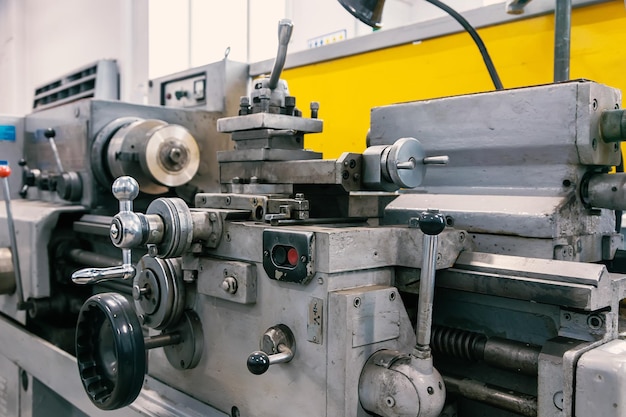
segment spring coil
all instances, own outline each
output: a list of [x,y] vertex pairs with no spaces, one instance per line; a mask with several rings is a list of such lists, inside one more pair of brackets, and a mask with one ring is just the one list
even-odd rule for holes
[[453,357],[471,361],[478,361],[483,359],[484,350],[487,337],[481,334],[469,331],[450,328],[443,326],[433,326],[431,341],[431,348],[434,353],[438,353]]

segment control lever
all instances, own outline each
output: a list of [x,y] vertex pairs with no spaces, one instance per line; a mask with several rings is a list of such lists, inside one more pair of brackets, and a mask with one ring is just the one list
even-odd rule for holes
[[286,325],[280,324],[268,329],[264,334],[260,343],[260,351],[256,351],[249,355],[247,362],[247,367],[250,372],[256,375],[260,375],[266,372],[271,365],[289,362],[293,359],[295,352],[295,339],[290,329]]
[[[445,229],[445,217],[436,210],[429,210],[410,220],[409,227],[419,227],[424,235],[423,240],[423,259],[421,271],[416,332],[416,344],[411,355],[394,350],[382,349],[370,356],[363,368],[359,381],[359,397],[362,407],[369,412],[384,417],[395,417],[402,415],[397,410],[417,410],[418,417],[438,417],[445,403],[445,386],[442,377],[434,367],[430,344],[438,236]],[[416,415],[413,411],[411,415]]]
[[[139,185],[132,177],[124,176],[115,180],[112,187],[113,194],[119,202],[119,213],[115,215],[110,227],[110,237],[115,246],[122,248],[122,265],[106,268],[87,268],[77,271],[72,274],[72,281],[77,284],[83,285],[88,284],[94,284],[105,280],[116,279],[121,279],[128,280],[134,278],[136,271],[132,263],[131,248],[136,246],[142,241],[141,230],[141,220],[137,214],[133,212],[133,200],[138,196],[139,190]],[[124,225],[131,225],[137,227],[129,228]]]
[[273,90],[277,87],[286,60],[286,56],[289,42],[291,38],[293,29],[293,22],[289,19],[283,19],[279,21],[278,34],[278,39],[279,41],[277,54],[268,84],[269,89]]
[[[431,357],[431,351],[430,346],[432,323],[432,316],[435,282],[438,236],[444,229],[446,224],[445,217],[436,210],[429,210],[420,214],[418,221],[419,228],[423,233],[423,260],[420,275],[420,284],[418,302],[417,324],[416,329],[416,344],[413,355],[418,358],[423,359]],[[430,365],[432,368],[432,361]]]
[[59,174],[63,173],[64,171],[59,154],[56,144],[55,140],[56,134],[55,130],[53,128],[49,128],[45,130],[44,135],[48,140],[53,152],[57,168]]
[[4,196],[9,234],[15,279],[16,289],[18,302],[17,307],[18,310],[28,310],[31,306],[31,302],[25,302],[22,284],[21,272],[14,221],[11,208],[10,188],[8,178],[11,174],[11,170],[8,164],[0,163],[0,178],[2,178]]

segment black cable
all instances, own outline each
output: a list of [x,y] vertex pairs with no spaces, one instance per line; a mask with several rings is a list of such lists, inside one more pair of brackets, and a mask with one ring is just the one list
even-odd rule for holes
[[486,48],[486,47],[482,40],[476,31],[466,19],[452,8],[438,0],[426,0],[426,1],[443,10],[456,20],[470,35],[476,44],[480,52],[494,85],[496,90],[502,90],[504,89],[498,74]]

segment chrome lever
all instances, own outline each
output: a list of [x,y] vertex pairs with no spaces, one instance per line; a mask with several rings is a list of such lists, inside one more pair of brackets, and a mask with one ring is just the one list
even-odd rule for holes
[[116,279],[130,280],[135,276],[136,270],[132,262],[131,248],[142,243],[142,222],[139,216],[133,212],[133,200],[138,196],[139,186],[136,180],[128,176],[123,176],[115,180],[112,187],[113,194],[119,202],[119,213],[114,217],[110,227],[110,237],[114,245],[122,249],[122,265],[106,268],[87,268],[76,271],[72,275],[72,281],[78,285],[94,284],[105,280]]

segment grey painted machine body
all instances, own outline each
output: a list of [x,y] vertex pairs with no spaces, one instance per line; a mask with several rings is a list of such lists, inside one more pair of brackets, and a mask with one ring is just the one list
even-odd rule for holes
[[[277,106],[276,114],[248,109],[216,123],[217,115],[201,110],[178,110],[95,101],[80,102],[27,116],[24,153],[32,169],[49,170],[54,160],[45,143],[36,142],[37,132],[54,124],[64,169],[79,172],[86,188],[81,200],[70,205],[48,191],[29,190],[26,201],[13,201],[22,257],[27,299],[54,298],[58,280],[70,288],[69,275],[80,266],[103,267],[122,259],[108,238],[124,229],[136,241],[116,245],[133,253],[135,262],[145,253],[169,261],[167,274],[157,268],[158,262],[140,261],[132,283],[112,280],[81,289],[72,300],[79,303],[92,294],[111,290],[132,297],[146,334],[171,337],[168,325],[154,325],[155,317],[179,317],[181,311],[194,312],[202,326],[194,344],[188,340],[160,349],[150,349],[147,383],[137,400],[124,409],[106,412],[94,407],[82,392],[74,358],[46,341],[46,333],[28,334],[42,316],[26,320],[26,312],[17,310],[14,295],[0,295],[0,311],[22,324],[0,319],[0,372],[5,373],[7,407],[13,408],[41,382],[74,415],[164,415],[364,417],[375,411],[384,416],[570,416],[579,415],[626,416],[623,402],[625,378],[618,365],[626,360],[626,343],[621,339],[620,302],[626,295],[626,270],[621,263],[623,237],[615,231],[615,209],[626,205],[616,185],[606,171],[620,162],[619,143],[603,139],[602,113],[622,107],[620,91],[589,81],[574,82],[400,104],[373,109],[367,150],[363,154],[347,153],[332,162],[302,148],[302,132],[320,132],[322,123]],[[173,195],[140,195],[134,200],[139,225],[126,223],[127,208],[116,215],[118,202],[91,177],[90,139],[109,122],[131,114],[185,126],[198,141],[202,161],[197,175],[188,183],[194,197],[185,205]],[[439,209],[446,223],[430,256],[436,270],[430,346],[417,339],[415,327],[423,326],[421,290],[428,259],[427,231],[419,225],[425,210]],[[56,258],[50,244],[58,234],[68,234],[79,248],[94,253]],[[420,187],[395,191],[406,170],[426,170]],[[275,329],[287,327],[294,334],[287,353],[274,339]],[[249,360],[265,352],[271,363],[259,376],[252,373]],[[200,346],[200,359],[191,367],[173,360]],[[29,355],[45,356],[58,362],[52,368],[30,366]],[[216,130],[232,132],[238,149],[213,139],[223,137]],[[0,220],[0,248],[8,245],[5,214]],[[31,385],[29,392],[14,374],[22,369]],[[69,302],[53,312],[60,317],[74,311]],[[442,409],[433,403],[446,391],[447,401]],[[431,384],[434,370],[441,374],[443,385]],[[405,146],[423,149],[419,161]],[[63,372],[73,390],[52,373]],[[20,416],[38,415],[23,405]],[[23,352],[15,348],[14,338],[24,344]]]

